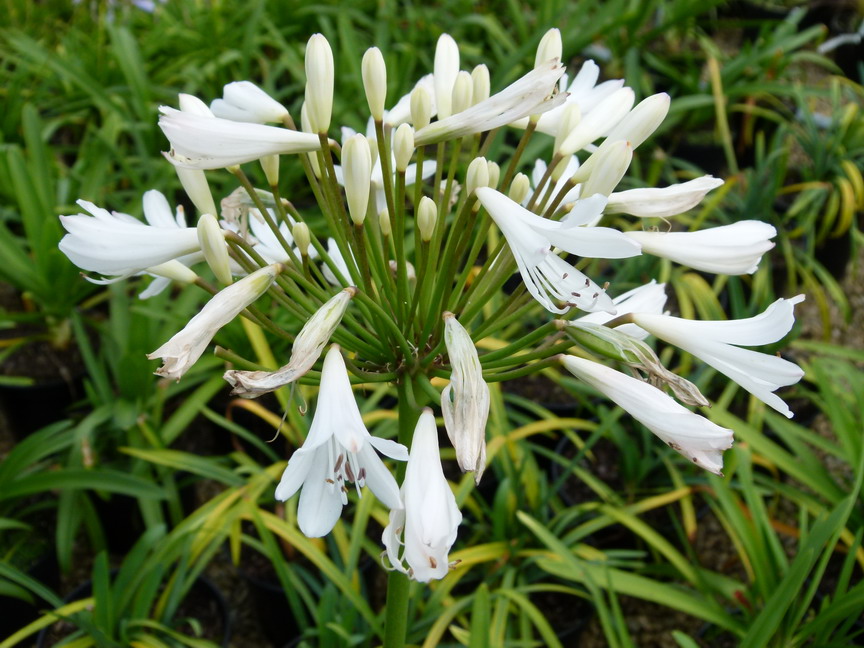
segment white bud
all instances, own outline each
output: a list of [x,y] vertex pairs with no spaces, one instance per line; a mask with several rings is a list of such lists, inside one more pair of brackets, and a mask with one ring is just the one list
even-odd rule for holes
[[292,230],[292,235],[294,242],[302,256],[304,257],[308,256],[309,248],[311,241],[311,235],[308,225],[302,222],[294,223]]
[[382,121],[384,109],[386,100],[387,82],[386,66],[380,50],[376,46],[367,50],[363,56],[361,68],[365,92],[371,115],[375,121]]
[[378,215],[380,231],[383,236],[388,237],[392,234],[392,228],[389,213],[385,206],[379,213]]
[[620,140],[595,152],[596,157],[587,180],[583,184],[580,196],[586,198],[596,194],[601,194],[605,196],[609,196],[625,174],[632,159],[633,149],[628,142]]
[[670,105],[670,96],[665,93],[658,93],[643,100],[624,117],[612,130],[607,138],[612,141],[619,140],[628,140],[634,149],[643,143],[660,125],[668,113]]
[[488,174],[489,182],[488,186],[494,189],[497,188],[500,177],[500,167],[496,162],[490,161],[488,163]]
[[469,165],[466,176],[466,191],[469,196],[473,193],[476,188],[489,186],[489,166],[487,160],[481,156],[473,160]]
[[[304,102],[301,107],[301,128],[303,132],[312,133],[313,131],[312,126],[309,120],[309,116],[306,103]],[[306,153],[314,174],[317,178],[321,178],[322,176],[317,155],[317,153]]]
[[485,64],[480,64],[475,67],[471,73],[473,84],[472,103],[476,104],[489,98],[491,90],[490,77],[488,69]]
[[473,85],[473,81],[471,76],[468,72],[460,71],[457,75],[454,85],[451,107],[452,114],[457,114],[462,112],[472,105]]
[[[436,106],[439,120],[449,117],[452,113],[451,104],[454,84],[459,71],[459,51],[458,46],[452,37],[447,34],[442,34],[437,41],[433,70]],[[415,128],[421,128],[415,123]]]
[[422,241],[427,242],[431,240],[434,230],[437,217],[437,207],[435,203],[431,198],[425,196],[421,198],[416,217],[417,226],[420,232]]
[[212,214],[206,213],[199,218],[197,226],[198,239],[205,259],[219,281],[223,284],[227,285],[232,283],[232,277],[230,269],[230,259],[223,232],[216,219]]
[[570,134],[580,123],[582,115],[580,105],[576,102],[570,102],[565,104],[559,124],[559,128],[555,137],[553,150],[557,153],[559,152],[563,143]]
[[513,179],[508,195],[511,200],[518,204],[521,204],[527,196],[530,189],[530,180],[526,174],[519,172]]
[[561,61],[562,56],[563,46],[560,31],[556,28],[552,28],[545,33],[538,46],[535,58],[535,68],[553,59]]
[[397,129],[394,136],[394,143],[393,145],[396,169],[398,172],[405,172],[409,164],[414,151],[414,132],[411,126],[406,123],[402,123]]
[[328,41],[322,34],[314,34],[307,43],[305,58],[306,86],[306,101],[308,109],[310,123],[316,134],[326,133],[330,125],[332,111],[334,84],[334,64],[332,51]]
[[268,183],[272,187],[277,186],[279,181],[279,164],[280,158],[278,154],[274,154],[264,156],[259,160]]
[[416,131],[429,125],[432,112],[431,97],[428,91],[424,86],[418,85],[412,91],[410,97],[410,106],[411,120]]
[[558,153],[567,156],[575,153],[611,131],[627,114],[635,101],[635,96],[632,89],[625,87],[616,91],[604,99],[583,118],[558,147]]
[[198,276],[192,269],[175,259],[173,259],[155,266],[151,266],[146,269],[147,273],[167,278],[180,283],[190,284],[195,282]]
[[211,104],[211,110],[216,116],[235,121],[258,123],[273,122],[282,122],[289,114],[288,110],[258,86],[248,81],[239,81],[226,84],[223,89],[223,98],[214,100]]
[[343,146],[342,158],[345,192],[351,218],[355,225],[361,225],[365,219],[368,205],[371,183],[371,156],[368,139],[364,135],[356,134],[348,139]]

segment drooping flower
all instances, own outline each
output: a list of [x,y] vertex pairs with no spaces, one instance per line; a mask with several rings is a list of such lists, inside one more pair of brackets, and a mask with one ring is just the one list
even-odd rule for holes
[[159,125],[171,144],[171,149],[164,157],[177,166],[194,169],[219,169],[257,160],[267,155],[309,152],[320,149],[320,142],[317,135],[288,129],[254,123],[241,122],[189,113],[161,105]]
[[144,193],[144,213],[147,224],[129,215],[105,210],[88,201],[79,200],[78,204],[93,216],[83,214],[60,216],[62,225],[68,232],[59,243],[60,250],[79,268],[106,276],[129,276],[200,250],[196,228],[187,228],[182,213],[173,214],[164,196],[155,189]]
[[[382,537],[391,566],[420,582],[444,578],[449,570],[449,551],[455,541],[462,517],[441,465],[436,425],[431,409],[426,408],[420,416],[415,430],[401,493],[404,506],[391,509],[389,523],[384,530]],[[405,546],[400,556],[400,544]]]
[[218,330],[227,324],[267,291],[281,270],[281,264],[273,264],[260,269],[220,291],[189,321],[185,327],[164,344],[147,356],[150,359],[161,358],[164,364],[156,371],[157,375],[177,380],[198,360]]
[[370,435],[364,424],[352,392],[349,377],[338,345],[333,345],[325,357],[321,378],[318,402],[308,435],[302,447],[293,453],[276,489],[276,500],[285,501],[301,489],[297,516],[300,529],[307,537],[321,537],[330,532],[336,523],[347,500],[346,482],[354,482],[358,492],[366,484],[383,504],[391,509],[402,509],[402,501],[397,483],[375,451],[402,462],[408,460],[408,450],[402,444]]
[[469,334],[449,311],[443,314],[445,325],[445,342],[452,369],[450,381],[441,394],[441,406],[447,433],[456,451],[457,461],[462,471],[475,471],[475,483],[479,484],[486,462],[485,430],[490,406],[490,391],[482,376],[482,369],[475,346]]
[[767,223],[751,220],[745,220],[729,225],[688,232],[664,232],[630,231],[625,234],[641,245],[644,252],[665,258],[701,271],[730,275],[752,274],[757,270],[763,254],[775,246],[770,240],[776,235],[776,229]]
[[[497,191],[488,187],[476,189],[476,195],[505,236],[526,286],[534,298],[552,313],[563,313],[573,306],[589,312],[600,310],[615,313],[613,302],[603,290],[578,270],[551,251],[553,245],[574,254],[596,258],[620,258],[638,255],[641,249],[619,231],[610,228],[582,227],[583,222],[594,219],[601,213],[606,201],[605,197],[597,195],[577,202],[566,223],[547,220],[527,210]],[[564,302],[566,307],[557,307],[551,299]]]
[[338,293],[321,306],[305,324],[295,339],[288,364],[275,371],[248,371],[228,370],[223,377],[233,388],[232,394],[253,398],[293,382],[307,373],[317,361],[343,316],[351,299],[357,292],[355,287],[348,287]]
[[626,375],[599,363],[572,356],[562,356],[561,362],[570,372],[602,393],[631,415],[672,448],[703,468],[717,474],[721,474],[722,464],[722,452],[732,446],[732,431],[717,425],[711,421],[687,409],[659,389],[641,380]]
[[804,373],[796,364],[776,356],[741,348],[733,345],[756,346],[777,342],[790,331],[794,323],[794,305],[804,300],[804,294],[788,299],[779,299],[759,315],[747,319],[723,321],[696,321],[657,314],[635,313],[631,316],[635,324],[659,338],[688,352],[716,369],[740,385],[746,390],[790,419],[794,415],[784,401],[773,392],[779,388],[797,383]]

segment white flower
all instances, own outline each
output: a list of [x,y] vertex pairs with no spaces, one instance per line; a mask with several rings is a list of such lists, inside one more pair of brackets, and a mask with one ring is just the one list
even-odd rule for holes
[[562,362],[569,371],[605,395],[671,447],[698,465],[716,474],[721,474],[722,464],[722,452],[732,446],[732,432],[687,409],[663,392],[647,383],[595,362],[572,356],[562,356]]
[[456,451],[458,463],[462,471],[475,471],[475,483],[479,484],[486,462],[485,430],[490,406],[490,391],[482,376],[482,369],[475,346],[469,334],[456,319],[453,313],[445,312],[443,317],[445,322],[445,342],[452,369],[450,381],[441,394],[441,406],[447,433]]
[[775,228],[767,223],[751,220],[745,220],[728,225],[691,232],[662,232],[630,231],[625,234],[639,243],[644,252],[665,258],[701,271],[730,275],[752,274],[756,271],[763,254],[774,247],[774,243],[769,240],[777,235]]
[[445,33],[440,36],[437,42],[433,70],[434,94],[439,113],[441,118],[451,117],[451,109],[453,90],[456,78],[459,72],[459,49],[455,41],[450,35]]
[[759,315],[747,319],[723,321],[695,321],[656,314],[633,313],[635,323],[657,337],[684,350],[718,370],[774,409],[790,418],[794,415],[784,401],[773,392],[779,388],[797,383],[803,375],[803,371],[795,364],[776,356],[741,348],[732,345],[756,346],[773,343],[784,337],[791,329],[794,323],[793,306],[804,300],[804,294],[788,299],[779,299]]
[[430,101],[430,117],[437,115],[437,108],[435,101],[434,76],[431,74],[427,74],[420,79],[415,85],[412,91],[400,98],[393,108],[386,112],[385,110],[383,119],[384,123],[391,125],[393,129],[402,124],[411,121],[411,95],[414,89],[420,87],[425,90]]
[[677,215],[687,211],[699,203],[708,192],[722,185],[724,180],[708,175],[685,182],[662,188],[641,188],[612,193],[609,197],[605,210],[606,214],[624,213],[639,217],[655,217],[664,218]]
[[[418,147],[471,134],[492,130],[527,115],[542,113],[564,103],[565,96],[555,92],[555,85],[559,77],[563,74],[564,68],[557,62],[549,62],[531,71],[500,92],[457,114],[451,115],[418,130],[415,134],[415,145]],[[438,103],[439,117],[443,114],[439,96]]]
[[226,84],[223,89],[223,98],[213,100],[209,108],[216,117],[242,122],[260,123],[271,122],[281,122],[283,118],[289,114],[288,110],[263,90],[253,83],[248,81],[240,81]]
[[293,342],[290,360],[288,364],[275,371],[246,371],[228,370],[223,377],[233,388],[232,394],[237,394],[249,398],[253,398],[293,382],[307,373],[317,361],[343,316],[351,299],[357,292],[356,288],[348,287],[338,293],[319,308],[306,323]]
[[392,509],[403,508],[397,483],[374,450],[401,462],[408,459],[407,448],[393,441],[371,436],[364,424],[352,392],[349,378],[338,346],[334,345],[326,355],[322,371],[318,402],[308,435],[302,447],[294,452],[283,474],[275,493],[276,499],[283,501],[288,499],[302,487],[298,508],[298,521],[301,531],[308,537],[326,536],[336,523],[347,500],[347,481],[355,482],[357,491],[366,484],[384,505]]
[[144,194],[144,212],[148,225],[131,216],[116,212],[110,213],[88,201],[78,200],[78,204],[93,216],[83,214],[60,216],[62,225],[68,232],[59,243],[60,250],[79,268],[109,276],[129,276],[200,250],[196,228],[187,228],[181,212],[174,216],[165,198],[159,191],[151,190]]
[[[662,314],[667,298],[665,291],[665,284],[658,284],[655,280],[626,292],[612,299],[616,312],[614,316],[603,312],[590,313],[573,321],[578,322],[602,325],[619,316],[631,313],[651,313]],[[640,340],[648,336],[648,332],[634,324],[619,325],[615,330]]]
[[[551,251],[552,244],[576,255],[602,258],[619,258],[639,255],[639,247],[631,244],[621,232],[609,228],[581,227],[582,223],[595,217],[602,212],[606,199],[599,195],[577,202],[567,223],[550,221],[534,214],[495,190],[487,187],[476,189],[476,195],[505,236],[527,288],[534,298],[552,313],[563,313],[573,306],[583,310],[615,312],[612,302],[603,290],[579,271]],[[552,299],[563,301],[567,306],[561,309],[553,304]]]
[[[440,460],[436,425],[432,411],[427,407],[420,416],[414,433],[404,481],[401,490],[404,507],[391,509],[389,525],[384,529],[382,537],[391,566],[420,582],[427,582],[432,579],[440,579],[447,575],[450,567],[448,553],[456,539],[458,528],[462,518],[451,489],[444,475]],[[404,536],[404,551],[399,555],[400,534]],[[408,563],[408,570],[404,566],[403,561]]]
[[224,326],[268,290],[281,268],[278,263],[260,269],[217,293],[188,323],[184,328],[164,344],[146,357],[150,359],[159,358],[163,359],[163,365],[156,371],[157,375],[178,380],[200,357],[218,330]]
[[[597,84],[599,76],[599,68],[593,60],[588,60],[582,66],[570,85],[567,85],[568,77],[564,73],[559,82],[559,92],[567,97],[566,103],[541,115],[536,125],[536,131],[557,137],[566,106],[576,104],[583,118],[600,104],[605,99],[624,86],[624,81],[619,79],[607,81]],[[523,129],[527,126],[528,118],[524,118],[510,125]]]
[[195,169],[220,169],[256,160],[268,155],[310,152],[320,149],[320,142],[317,135],[288,129],[188,113],[165,106],[160,106],[159,126],[170,142],[172,150],[164,155],[172,163],[181,167]]

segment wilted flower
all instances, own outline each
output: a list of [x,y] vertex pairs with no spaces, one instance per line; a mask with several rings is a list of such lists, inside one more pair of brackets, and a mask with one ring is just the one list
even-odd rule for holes
[[318,402],[308,435],[302,447],[294,452],[276,489],[276,499],[285,501],[302,488],[298,508],[298,523],[302,532],[309,537],[326,536],[336,523],[347,500],[346,482],[354,482],[358,491],[365,484],[389,509],[402,509],[402,504],[398,484],[375,451],[397,460],[408,460],[408,449],[394,441],[371,436],[364,424],[352,392],[350,382],[339,347],[334,345],[326,355],[322,371]]
[[274,264],[260,269],[217,293],[188,323],[185,327],[168,341],[147,356],[149,359],[162,358],[163,364],[155,373],[167,378],[179,380],[182,376],[200,357],[218,330],[227,324],[268,290],[281,268],[281,264]]
[[[441,465],[435,421],[431,409],[426,408],[420,416],[415,430],[401,493],[404,506],[391,509],[389,523],[382,536],[390,564],[396,569],[421,582],[442,578],[447,575],[450,566],[448,554],[455,540],[462,517]],[[400,557],[399,545],[404,543],[404,549]],[[408,569],[404,568],[403,561],[408,563]],[[400,543],[399,536],[404,536],[404,540]]]
[[275,371],[246,371],[230,370],[225,372],[224,378],[233,388],[232,393],[246,397],[253,398],[295,381],[307,373],[317,361],[343,316],[351,299],[357,292],[355,287],[348,287],[338,293],[319,308],[306,323],[295,339],[288,364]]
[[450,382],[441,393],[441,406],[447,433],[455,449],[458,463],[462,471],[475,471],[475,483],[479,483],[485,468],[486,457],[485,431],[490,405],[490,395],[488,387],[483,379],[482,369],[475,346],[469,334],[449,311],[443,314],[445,325],[444,338],[452,370]]

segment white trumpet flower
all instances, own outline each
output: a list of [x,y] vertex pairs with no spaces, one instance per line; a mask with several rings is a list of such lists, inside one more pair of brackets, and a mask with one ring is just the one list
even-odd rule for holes
[[[552,252],[553,245],[573,254],[598,258],[619,258],[639,255],[640,247],[632,245],[622,233],[611,228],[581,227],[582,222],[594,219],[602,212],[606,199],[599,195],[577,202],[567,223],[550,221],[530,212],[493,188],[477,188],[476,195],[505,236],[526,286],[534,298],[552,313],[564,313],[572,306],[587,311],[606,311],[614,314],[615,308],[611,300],[602,289],[571,265]],[[553,305],[552,298],[566,303],[565,308]]]
[[632,315],[635,324],[659,338],[693,355],[725,375],[784,416],[790,418],[794,415],[784,401],[773,392],[781,387],[798,383],[804,372],[795,364],[776,356],[740,348],[734,345],[755,346],[768,344],[779,341],[790,331],[794,323],[794,305],[804,300],[804,294],[788,299],[779,299],[759,315],[747,319],[723,321],[696,321],[656,314],[636,313]]
[[216,117],[242,122],[258,123],[262,124],[266,122],[281,122],[289,113],[287,109],[263,90],[253,83],[248,81],[240,81],[226,84],[223,89],[223,98],[213,100],[209,108]]
[[444,338],[452,370],[449,384],[441,392],[441,406],[447,434],[456,451],[457,460],[462,471],[475,471],[475,483],[479,483],[486,465],[486,426],[490,405],[490,391],[482,376],[482,369],[474,343],[468,333],[449,311],[443,314],[445,325]]
[[[590,313],[572,321],[577,322],[602,325],[617,317],[632,313],[643,313],[662,314],[667,298],[665,291],[665,284],[653,281],[626,292],[612,299],[616,311],[615,316],[605,312],[598,312]],[[640,340],[644,340],[650,333],[634,324],[627,323],[614,329]]]
[[751,220],[745,220],[728,225],[691,232],[664,232],[630,231],[625,234],[641,245],[644,252],[665,258],[701,271],[730,275],[752,274],[757,270],[763,254],[775,246],[770,240],[776,235],[776,229],[767,223]]
[[358,291],[353,287],[348,287],[338,293],[321,306],[305,324],[295,339],[288,364],[275,371],[246,371],[230,370],[225,372],[224,378],[233,388],[232,394],[253,398],[272,391],[297,380],[307,373],[317,361],[343,316],[351,299]]
[[188,113],[165,106],[160,106],[159,126],[171,144],[171,150],[164,154],[169,161],[180,167],[195,169],[219,169],[257,160],[267,155],[309,152],[320,149],[320,142],[317,135],[288,129]]
[[117,212],[109,212],[88,201],[78,200],[78,204],[93,216],[83,214],[60,216],[61,223],[68,232],[59,243],[60,250],[79,268],[108,276],[127,277],[192,253],[200,251],[197,229],[187,227],[181,212],[174,216],[164,196],[155,189],[144,193],[144,213],[147,224],[129,215]]
[[227,324],[267,291],[281,270],[281,264],[274,264],[260,269],[218,292],[187,324],[184,328],[156,350],[146,356],[150,359],[161,358],[164,364],[154,373],[167,378],[179,380],[200,357],[218,330]]
[[604,212],[610,214],[623,213],[643,218],[650,217],[666,218],[686,212],[700,202],[708,192],[722,185],[724,180],[708,175],[696,179],[662,188],[641,188],[611,193]]
[[[426,408],[421,415],[415,429],[401,494],[404,506],[391,509],[388,526],[384,529],[382,537],[391,567],[420,582],[444,578],[449,570],[449,551],[455,541],[462,517],[449,484],[444,475],[440,460],[436,425],[431,409]],[[404,544],[404,549],[400,557],[399,544]],[[400,542],[400,536],[404,536],[404,541]],[[408,570],[404,565],[407,561]]]
[[300,529],[307,537],[321,537],[330,532],[336,523],[347,500],[346,482],[354,482],[358,492],[365,484],[390,509],[402,509],[402,501],[397,483],[375,451],[402,462],[408,460],[408,452],[406,447],[394,441],[371,436],[365,426],[352,392],[349,377],[338,345],[333,345],[324,358],[318,402],[308,435],[302,447],[293,453],[277,487],[275,497],[284,502],[301,489],[297,516]]
[[631,415],[672,448],[699,466],[716,474],[722,474],[722,452],[732,446],[732,431],[717,425],[711,421],[687,409],[659,389],[637,378],[633,378],[599,363],[572,356],[562,356],[561,362],[570,372],[602,393]]
[[[415,134],[415,145],[419,147],[497,128],[527,115],[543,113],[564,103],[566,96],[556,92],[556,83],[565,70],[559,62],[548,62],[528,73],[500,92],[459,113],[444,118],[418,130]],[[439,117],[443,115],[440,96],[438,102]]]

